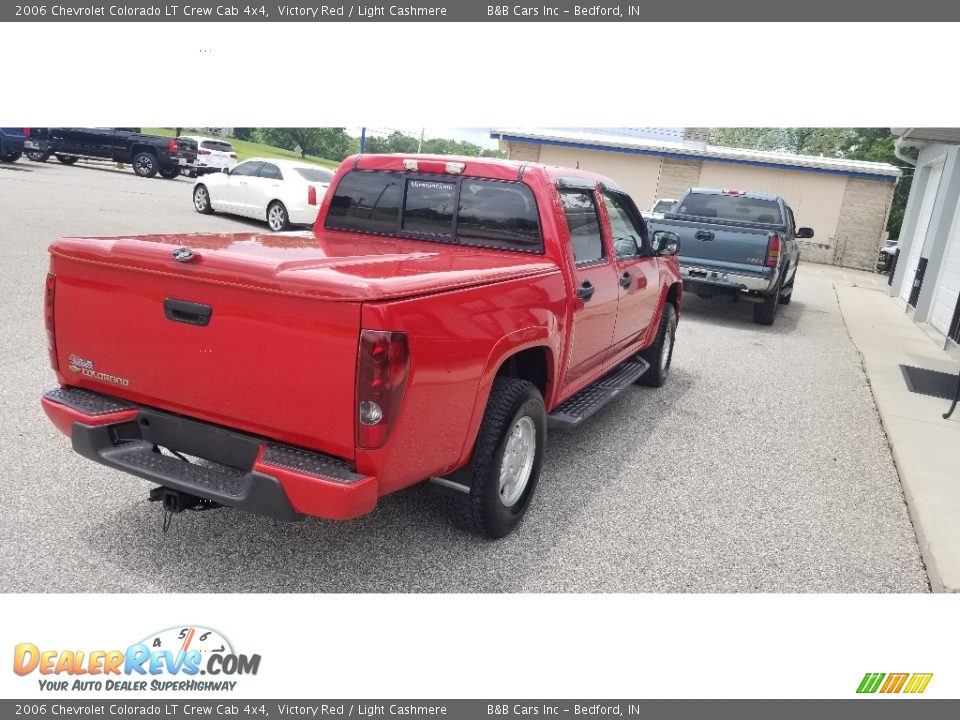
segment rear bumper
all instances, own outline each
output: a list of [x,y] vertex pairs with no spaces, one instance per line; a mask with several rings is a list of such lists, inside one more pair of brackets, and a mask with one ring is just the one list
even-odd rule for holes
[[[72,440],[74,450],[88,459],[177,490],[243,510],[283,520],[299,520],[308,515],[343,521],[372,512],[378,497],[377,477],[359,475],[346,463],[338,459],[106,396],[77,388],[58,388],[43,395],[42,406],[53,423]],[[193,458],[190,462],[154,450],[159,446]]]
[[763,294],[769,293],[775,285],[775,277],[745,275],[733,272],[686,265],[681,265],[681,277],[685,287],[692,287],[699,286],[712,289],[716,291],[745,292],[757,292]]

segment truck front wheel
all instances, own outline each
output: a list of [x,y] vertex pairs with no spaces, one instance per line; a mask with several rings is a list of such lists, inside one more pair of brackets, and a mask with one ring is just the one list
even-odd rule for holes
[[660,387],[666,382],[671,364],[677,323],[675,307],[668,301],[664,306],[658,331],[655,341],[650,347],[640,353],[641,357],[650,364],[650,368],[639,378],[638,383],[650,387]]
[[455,517],[461,526],[483,537],[493,539],[506,537],[521,520],[530,504],[540,473],[546,436],[546,415],[542,395],[532,383],[514,378],[498,377],[494,382],[468,470],[469,492],[452,498]]

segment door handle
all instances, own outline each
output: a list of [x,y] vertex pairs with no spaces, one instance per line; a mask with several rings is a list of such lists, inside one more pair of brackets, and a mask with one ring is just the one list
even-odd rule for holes
[[178,322],[200,326],[205,326],[209,324],[212,314],[212,307],[208,305],[181,300],[170,298],[164,300],[164,309],[167,319]]
[[584,280],[580,288],[577,289],[577,296],[585,302],[590,300],[593,296],[595,292],[595,286],[588,280]]
[[700,230],[696,232],[695,237],[696,239],[704,241],[712,241],[714,238],[714,233],[709,231]]
[[629,289],[632,283],[632,275],[628,272],[624,272],[620,279],[620,286],[626,289]]

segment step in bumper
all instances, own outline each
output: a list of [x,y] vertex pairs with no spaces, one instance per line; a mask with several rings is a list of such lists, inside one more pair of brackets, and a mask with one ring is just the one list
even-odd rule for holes
[[[323,454],[275,442],[77,388],[58,388],[43,395],[42,406],[54,424],[72,440],[74,450],[84,457],[165,486],[228,506],[283,520],[299,520],[308,515],[337,520],[351,519],[371,512],[378,499],[378,478],[357,473],[347,462]],[[189,462],[169,453],[155,452],[157,446],[189,457]]]

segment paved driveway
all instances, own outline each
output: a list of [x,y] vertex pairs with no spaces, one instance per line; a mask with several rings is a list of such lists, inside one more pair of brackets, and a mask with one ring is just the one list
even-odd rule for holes
[[438,495],[424,486],[386,498],[371,516],[345,524],[314,520],[289,525],[228,510],[177,515],[168,534],[162,533],[160,508],[145,501],[149,484],[81,459],[41,413],[38,396],[55,382],[47,363],[42,317],[42,291],[48,242],[58,235],[247,230],[258,225],[192,211],[189,181],[144,180],[122,171],[22,162],[0,168],[0,213],[4,255],[0,267],[0,302],[3,308],[0,462],[4,475],[0,505],[0,591],[265,592],[333,591],[926,592],[928,585],[891,457],[856,353],[847,336],[833,287],[834,282],[882,283],[884,278],[803,264],[793,300],[771,329],[752,324],[750,305],[689,298],[681,320],[672,377],[662,390],[632,388],[580,430],[551,436],[537,498],[520,530],[501,542],[481,542],[453,528]]

